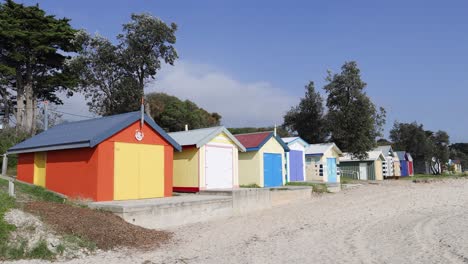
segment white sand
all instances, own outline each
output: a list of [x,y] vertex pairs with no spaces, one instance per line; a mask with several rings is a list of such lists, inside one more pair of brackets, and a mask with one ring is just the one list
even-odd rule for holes
[[446,180],[448,181],[426,184],[415,184],[408,181],[393,181],[378,185],[369,185],[335,194],[331,194],[245,216],[187,226],[173,230],[175,234],[175,241],[153,252],[108,252],[82,259],[75,259],[70,263],[315,263],[468,263],[468,180]]

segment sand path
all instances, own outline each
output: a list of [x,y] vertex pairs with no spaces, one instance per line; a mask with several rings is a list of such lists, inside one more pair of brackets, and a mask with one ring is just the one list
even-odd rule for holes
[[468,263],[468,180],[447,180],[443,182],[414,184],[408,181],[392,181],[377,185],[368,185],[334,194],[319,196],[308,201],[296,203],[240,217],[235,217],[173,229],[175,236],[173,243],[151,252],[108,252],[82,259],[75,259],[70,263],[288,263]]

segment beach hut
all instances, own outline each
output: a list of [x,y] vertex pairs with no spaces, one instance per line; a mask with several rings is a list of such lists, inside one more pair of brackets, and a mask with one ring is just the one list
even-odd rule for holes
[[385,178],[393,176],[395,176],[394,167],[394,152],[391,146],[389,145],[385,145],[387,146],[380,146],[373,150],[376,151],[381,151],[385,157],[385,161],[382,162],[383,173],[383,177]]
[[150,117],[139,112],[131,112],[122,114],[87,120],[60,124],[18,144],[8,150],[8,154],[18,154],[17,179],[29,183],[41,186],[70,197],[89,199],[96,201],[105,201],[164,197],[172,195],[172,181],[173,173],[172,160],[174,150],[181,150],[180,146],[159,127]]
[[235,135],[241,144],[245,146],[247,152],[239,153],[239,181],[240,185],[257,185],[261,187],[275,187],[284,185],[285,181],[285,152],[289,151],[288,146],[273,132],[256,132],[258,133],[239,134]]
[[400,161],[400,166],[401,176],[406,177],[404,176],[409,176],[409,168],[408,161],[406,157],[406,152],[404,151],[397,151],[398,158]]
[[342,154],[342,151],[333,143],[325,143],[321,144],[313,144],[309,145],[306,149],[306,181],[312,181],[329,182],[331,183],[340,182],[340,177],[338,177],[337,168],[338,163],[339,165],[339,158]]
[[286,177],[288,182],[305,181],[305,151],[309,144],[299,137],[287,137],[281,139],[286,143],[290,150],[289,152],[286,152]]
[[414,162],[412,157],[410,153],[408,152],[406,152],[406,156],[405,156],[408,163],[408,175],[410,176],[414,176]]
[[178,144],[182,146],[182,152],[174,152],[174,175],[173,190],[177,192],[197,192],[201,190],[224,189],[230,189],[239,187],[238,166],[238,152],[245,152],[245,147],[223,126],[168,133]]
[[393,161],[394,176],[399,177],[401,176],[401,166],[399,158],[396,152],[394,152]]
[[385,157],[381,151],[370,151],[367,158],[362,160],[356,158],[349,153],[345,153],[342,158],[340,156],[340,162],[339,166],[341,171],[343,175],[353,175],[353,178],[363,180],[384,180],[383,173],[382,164],[385,160]]

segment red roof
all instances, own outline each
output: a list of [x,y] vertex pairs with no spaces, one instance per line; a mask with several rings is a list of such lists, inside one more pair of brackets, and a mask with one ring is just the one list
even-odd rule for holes
[[241,144],[245,146],[246,149],[251,148],[256,148],[260,146],[260,144],[264,142],[266,138],[270,136],[273,132],[260,132],[258,133],[254,133],[242,134],[234,135]]

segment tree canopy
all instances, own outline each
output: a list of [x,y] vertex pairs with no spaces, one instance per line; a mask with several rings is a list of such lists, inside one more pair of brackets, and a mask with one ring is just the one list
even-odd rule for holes
[[[101,115],[108,115],[137,110],[140,105],[140,100],[144,95],[144,88],[147,81],[155,77],[163,62],[173,65],[178,56],[174,46],[176,40],[175,33],[177,29],[176,24],[167,25],[159,19],[148,14],[132,14],[130,22],[123,25],[123,32],[117,36],[118,43],[114,44],[107,39],[98,35],[93,36],[81,31],[79,41],[82,45],[82,50],[72,63],[74,70],[79,73],[81,91],[84,93],[91,111]],[[150,108],[146,107],[149,113]]]
[[341,149],[352,154],[358,158],[363,158],[367,157],[367,152],[376,146],[376,138],[382,134],[382,128],[385,122],[385,110],[381,107],[378,111],[375,106],[365,92],[366,83],[361,80],[360,71],[356,62],[346,62],[341,69],[341,73],[332,75],[330,72],[327,78],[328,83],[324,88],[328,95],[326,104],[328,108],[327,120],[329,129],[331,136],[331,141],[335,142]]
[[199,107],[194,103],[188,100],[183,101],[176,97],[163,93],[151,93],[146,95],[146,101],[151,110],[152,118],[164,129],[169,132],[181,131],[185,129],[185,125],[188,125],[189,129],[194,129],[208,127],[219,126],[222,118],[218,113],[210,113],[202,108]]
[[18,4],[11,0],[7,0],[0,4],[0,76],[8,82],[6,86],[14,92],[17,105],[16,117],[17,127],[21,128],[32,134],[35,130],[35,121],[37,106],[37,101],[43,99],[58,104],[62,103],[55,93],[60,90],[68,90],[74,86],[75,76],[68,70],[65,63],[68,58],[67,53],[79,51],[79,47],[74,41],[76,30],[72,28],[67,18],[58,19],[51,15],[47,15],[45,11],[39,8],[39,5],[29,6]]
[[404,150],[410,153],[415,161],[415,170],[418,172],[424,172],[425,168],[425,163],[434,164],[437,166],[433,166],[433,173],[439,174],[442,172],[438,169],[448,162],[450,153],[449,148],[449,135],[444,131],[440,131],[435,132],[424,129],[423,125],[415,122],[411,123],[400,123],[396,122],[390,132],[390,137],[394,143],[394,148],[397,150]]
[[326,127],[326,121],[324,117],[324,111],[323,100],[319,92],[316,92],[314,84],[311,80],[305,87],[306,92],[304,98],[301,98],[299,105],[293,107],[288,111],[284,117],[283,127],[291,134],[296,134],[306,141],[311,144],[324,142],[327,138],[328,134]]

